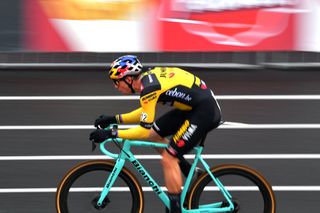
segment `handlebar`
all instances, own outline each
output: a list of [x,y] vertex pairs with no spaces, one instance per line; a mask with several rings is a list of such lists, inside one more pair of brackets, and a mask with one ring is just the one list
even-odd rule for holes
[[[119,154],[115,154],[109,151],[105,148],[106,143],[113,142],[115,139],[118,142],[123,142],[123,140],[124,139],[117,138],[113,139],[115,138],[111,139],[111,138],[104,141],[105,142],[100,143],[100,150],[106,155],[110,157],[115,159],[118,158]],[[120,141],[121,139],[122,141]]]
[[[111,152],[106,149],[105,147],[106,143],[112,142],[115,141],[119,142],[123,142],[124,141],[120,141],[118,140],[123,140],[119,138],[110,138],[106,140],[99,144],[100,146],[100,150],[106,155],[110,157],[115,159],[118,158],[119,155]],[[111,129],[115,131],[118,129],[118,125],[116,124],[111,124],[106,128],[105,129],[105,130],[109,130]],[[96,149],[95,148],[95,144],[93,142],[93,148],[92,150]]]

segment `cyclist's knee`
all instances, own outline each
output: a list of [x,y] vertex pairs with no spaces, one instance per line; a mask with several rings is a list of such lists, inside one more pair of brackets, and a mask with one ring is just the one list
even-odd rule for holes
[[176,161],[177,164],[179,162],[178,158],[174,156],[169,153],[167,152],[169,151],[164,151],[162,154],[162,162],[161,160],[163,167],[168,168],[172,167]]
[[167,139],[160,136],[155,130],[151,129],[150,128],[150,133],[148,139],[146,140],[158,142],[160,141],[161,142],[166,142],[167,140]]

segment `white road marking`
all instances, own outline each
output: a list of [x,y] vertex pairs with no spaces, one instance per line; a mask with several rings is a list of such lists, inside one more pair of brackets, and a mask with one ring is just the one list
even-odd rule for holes
[[29,101],[45,100],[43,101],[50,100],[139,100],[139,96],[0,96],[0,100],[7,101]]
[[[45,100],[43,101],[50,100],[139,100],[139,96],[133,95],[135,96],[127,96],[123,95],[121,96],[0,96],[0,100],[3,101],[36,101]],[[222,100],[320,100],[320,95],[314,95],[311,94],[307,95],[219,95],[215,96],[217,99]]]
[[[308,123],[310,124],[299,123],[293,124],[295,123],[283,124],[250,124],[234,122],[226,122],[224,123],[217,128],[220,129],[320,129],[320,124],[318,123]],[[94,129],[96,128],[92,125],[25,125],[23,126],[19,125],[12,125],[8,126],[0,126],[0,130],[73,130],[90,129]],[[119,125],[119,128],[122,129],[135,127],[138,125]]]
[[[216,159],[273,159],[284,160],[291,159],[306,160],[311,159],[313,160],[320,159],[320,154],[203,154],[201,155],[205,160]],[[0,156],[0,161],[16,161],[37,160],[94,160],[107,159],[111,159],[110,157],[103,155],[50,155],[46,156]],[[136,158],[142,160],[154,160],[161,159],[161,155],[135,155]],[[184,155],[186,159],[194,159],[195,156],[192,154]]]
[[[0,188],[0,193],[50,193],[54,193],[58,190],[55,188]],[[297,192],[311,191],[315,192],[316,191],[320,191],[320,186],[272,186],[273,190],[276,191],[284,192],[289,191],[299,191]],[[253,186],[226,186],[226,188],[230,191],[257,191],[258,189],[257,187]],[[72,193],[73,192],[100,192],[102,191],[102,187],[81,187],[77,188],[71,188]],[[113,187],[110,191],[117,192],[124,192],[129,191],[128,187]],[[218,191],[218,187],[207,187],[206,186],[205,191]],[[143,192],[149,192],[153,191],[151,187],[142,187]],[[161,187],[162,191],[167,191],[166,187]]]
[[222,100],[320,100],[320,95],[226,95],[222,96],[216,96],[217,99]]

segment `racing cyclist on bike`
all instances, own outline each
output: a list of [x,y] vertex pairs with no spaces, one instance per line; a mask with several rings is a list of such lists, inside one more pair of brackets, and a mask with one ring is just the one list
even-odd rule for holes
[[[200,78],[182,69],[173,67],[156,67],[147,71],[142,71],[143,67],[135,55],[126,55],[117,59],[111,64],[111,68],[109,72],[109,77],[114,83],[116,89],[125,94],[139,93],[141,107],[131,112],[112,116],[103,115],[97,118],[94,125],[98,128],[90,134],[90,140],[99,143],[109,138],[113,138],[117,137],[126,139],[130,139],[154,141],[169,143],[168,149],[161,152],[163,169],[165,182],[170,200],[171,213],[181,213],[180,198],[182,183],[181,171],[187,176],[191,166],[182,156],[187,153],[211,130],[219,126],[221,118],[221,111],[213,93]],[[155,114],[157,103],[168,104],[174,108],[155,121]],[[124,130],[106,130],[102,129],[114,123],[123,124],[140,123],[139,126]],[[165,137],[172,136],[170,140]]]

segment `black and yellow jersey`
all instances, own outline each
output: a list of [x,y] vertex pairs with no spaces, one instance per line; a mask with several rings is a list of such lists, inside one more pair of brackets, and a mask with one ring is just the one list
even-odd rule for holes
[[140,126],[131,129],[118,131],[118,136],[122,138],[131,139],[143,139],[148,137],[148,130],[152,127],[155,117],[156,105],[160,103],[163,104],[167,104],[181,110],[191,110],[199,104],[205,104],[206,100],[214,98],[212,92],[200,78],[180,68],[168,67],[157,67],[143,74],[141,78],[141,88],[140,101],[141,107],[129,113],[118,115],[117,118],[119,123],[136,123],[140,122]]

